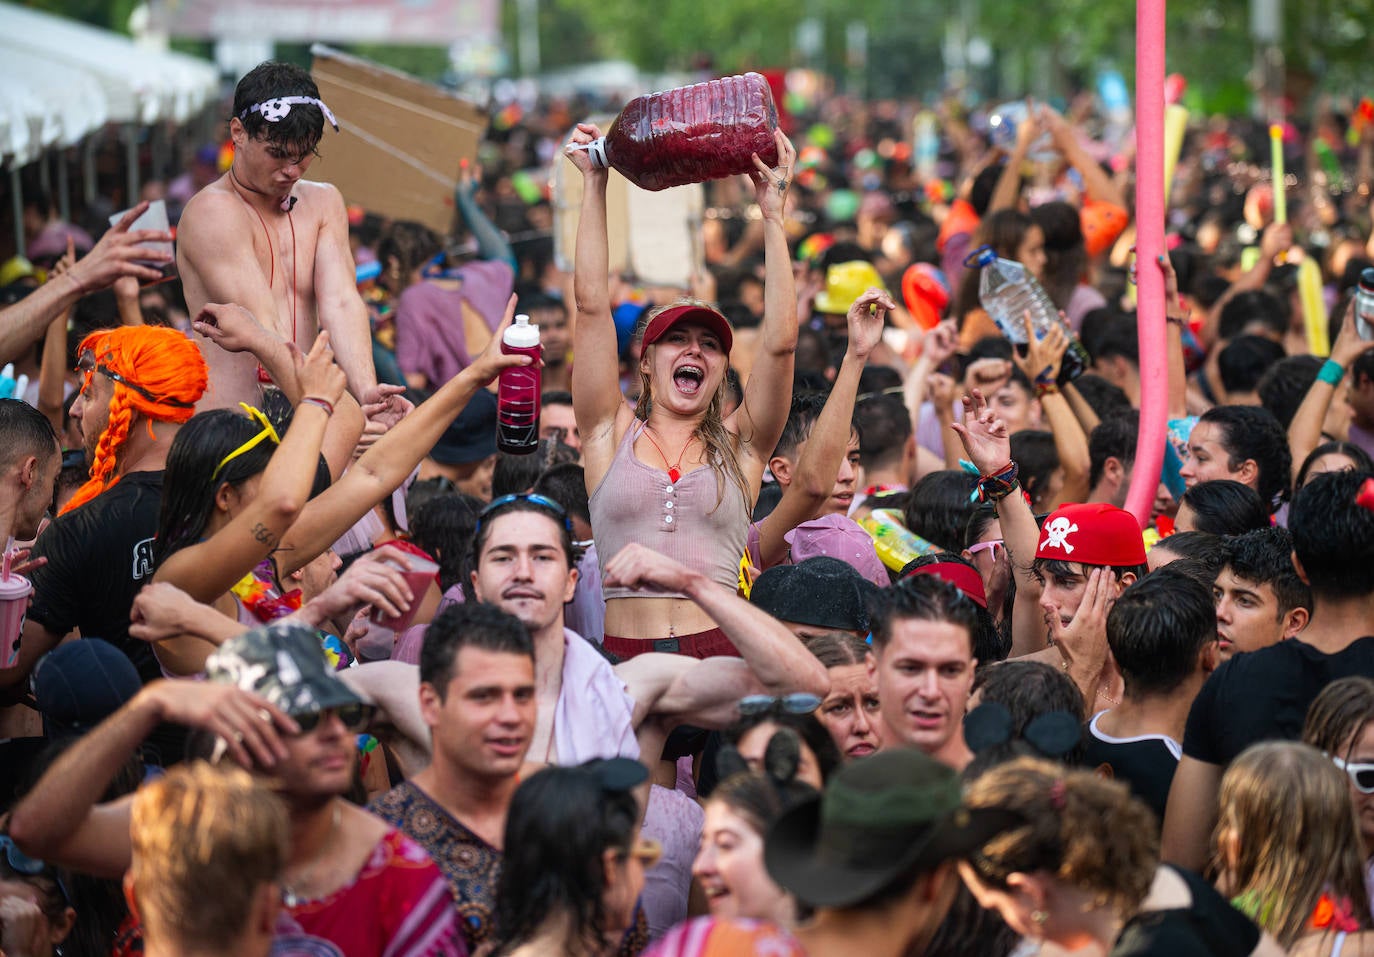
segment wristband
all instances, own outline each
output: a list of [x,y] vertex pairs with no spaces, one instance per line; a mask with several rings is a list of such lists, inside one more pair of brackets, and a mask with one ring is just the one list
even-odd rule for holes
[[326,400],[318,397],[306,396],[300,400],[300,404],[309,404],[314,405],[324,410],[328,416],[334,415],[334,408],[333,404]]
[[1060,393],[1059,386],[1054,382],[1041,383],[1037,381],[1034,386],[1036,398],[1042,398],[1047,395]]
[[1334,387],[1338,386],[1344,376],[1344,369],[1340,364],[1333,360],[1327,359],[1320,369],[1316,377],[1318,381],[1324,382]]
[[988,501],[999,502],[1017,488],[1018,465],[1013,461],[992,474],[980,476],[978,487],[978,498],[980,502]]

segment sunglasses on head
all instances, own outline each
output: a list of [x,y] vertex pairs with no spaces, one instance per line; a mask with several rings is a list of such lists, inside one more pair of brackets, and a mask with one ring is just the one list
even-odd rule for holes
[[571,520],[562,506],[553,500],[537,493],[513,493],[494,499],[479,512],[475,530],[480,531],[485,521],[497,510],[517,502],[525,502],[552,512],[557,518],[570,532],[572,527]]
[[88,349],[80,351],[76,369],[86,375],[88,384],[91,373],[97,372],[131,390],[151,402],[181,408],[194,408],[194,404],[170,397],[160,397],[96,360],[93,350]]
[[292,715],[302,734],[308,734],[314,731],[330,716],[337,716],[349,733],[357,733],[366,727],[372,715],[372,707],[362,703],[352,703],[334,707]]
[[15,874],[27,877],[43,876],[52,879],[56,884],[66,904],[70,907],[71,899],[63,882],[54,869],[50,872],[46,862],[30,857],[22,852],[9,835],[0,834],[0,849],[3,849],[8,866]]
[[821,697],[808,693],[794,693],[777,697],[765,695],[751,695],[740,699],[738,706],[741,716],[752,716],[770,712],[800,715],[813,713],[821,703]]
[[1337,767],[1346,772],[1353,784],[1361,793],[1374,794],[1374,763],[1353,763],[1347,762],[1338,757],[1332,756],[1332,761]]
[[998,550],[1004,548],[1004,540],[999,539],[976,543],[968,547],[969,554],[976,556],[980,551],[990,550],[995,561],[998,553]]

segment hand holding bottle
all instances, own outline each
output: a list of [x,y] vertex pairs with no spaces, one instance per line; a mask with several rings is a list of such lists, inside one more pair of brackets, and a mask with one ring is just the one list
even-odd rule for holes
[[574,130],[568,143],[564,148],[564,153],[581,172],[585,178],[608,177],[608,170],[604,167],[599,167],[594,164],[586,147],[602,136],[602,131],[593,123],[579,123]]
[[796,149],[780,128],[774,134],[779,160],[778,168],[770,168],[756,153],[751,157],[757,170],[748,173],[755,187],[756,201],[765,220],[782,222],[788,191],[790,187],[796,155]]

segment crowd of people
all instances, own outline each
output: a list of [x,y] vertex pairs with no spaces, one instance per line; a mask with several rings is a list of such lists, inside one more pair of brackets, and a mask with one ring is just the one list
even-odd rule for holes
[[[342,127],[305,70],[265,62],[236,85],[224,150],[200,149],[182,178],[145,196],[168,201],[177,235],[133,228],[142,202],[95,240],[38,201],[25,215],[29,256],[1,266],[0,355],[29,386],[0,401],[0,536],[7,538],[4,579],[31,582],[24,617],[0,613],[0,957],[327,954],[341,957],[846,955],[1209,954],[1357,957],[1374,950],[1374,485],[1374,344],[1354,304],[1361,271],[1374,266],[1374,122],[1332,100],[1282,127],[1293,182],[1267,176],[1268,129],[1218,117],[1188,133],[1172,187],[1167,256],[1133,262],[1133,145],[1117,141],[1089,98],[1026,107],[1012,139],[995,146],[984,112],[822,98],[775,132],[777,162],[708,186],[702,266],[685,289],[650,287],[610,269],[607,172],[582,148],[601,134],[584,102],[506,109],[455,191],[455,234],[378,216],[304,173]],[[542,331],[540,443],[532,454],[498,451],[496,380],[536,361],[499,345],[518,312]],[[1062,324],[1037,337],[1001,327],[979,297],[978,248],[1023,265],[1060,309]],[[1142,367],[1168,367],[1162,474],[1137,471]],[[1164,274],[1167,355],[1140,354],[1133,280],[1146,268]],[[573,263],[554,255],[548,172],[558,162],[582,184]],[[1154,501],[1146,526],[1123,506],[1140,482]],[[933,155],[912,148],[913,129],[936,130]]]

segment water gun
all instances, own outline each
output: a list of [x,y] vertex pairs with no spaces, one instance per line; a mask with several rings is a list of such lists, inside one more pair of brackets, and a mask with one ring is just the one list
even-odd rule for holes
[[1321,270],[1315,260],[1306,255],[1298,267],[1298,291],[1303,312],[1304,326],[1308,348],[1313,355],[1321,357],[1330,356],[1330,347],[1327,309],[1323,293]]
[[887,509],[875,509],[859,521],[860,526],[872,537],[877,555],[888,569],[899,572],[911,561],[939,550],[936,546],[911,532],[902,522],[900,513]]

